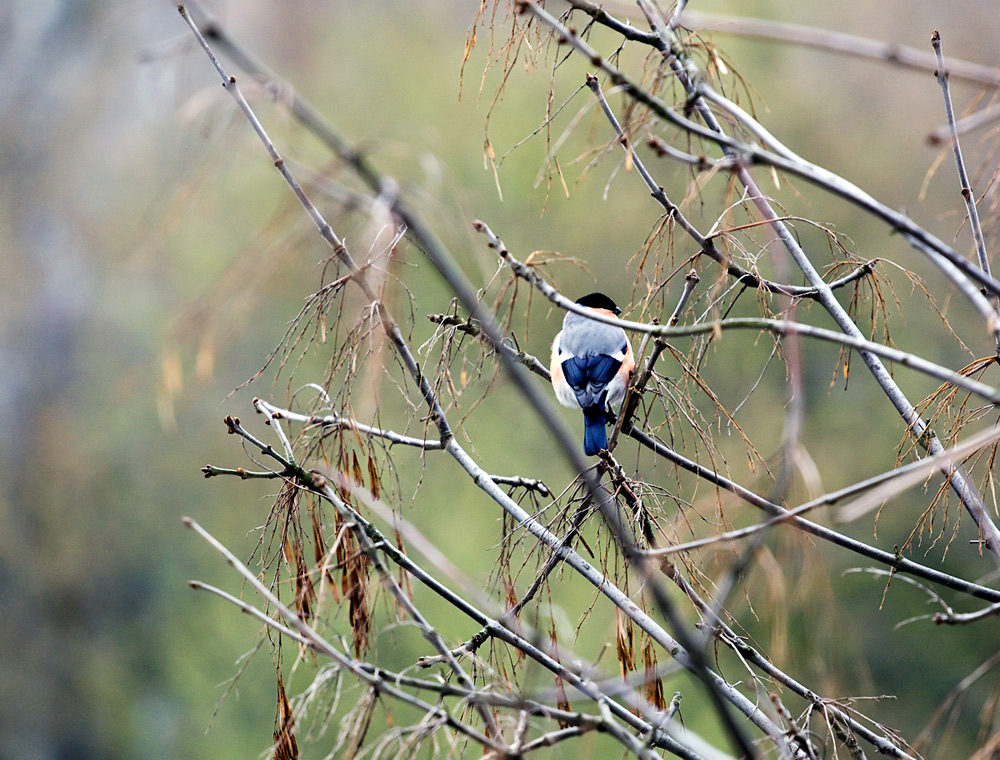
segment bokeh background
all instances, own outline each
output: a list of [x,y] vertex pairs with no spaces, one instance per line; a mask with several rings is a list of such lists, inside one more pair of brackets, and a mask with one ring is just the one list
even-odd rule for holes
[[[245,616],[187,588],[189,577],[224,583],[225,565],[180,525],[189,514],[248,557],[269,507],[271,487],[201,477],[202,464],[244,465],[243,453],[220,424],[227,412],[249,418],[252,395],[287,396],[289,379],[268,373],[245,388],[321,278],[317,264],[327,255],[169,1],[7,0],[0,4],[0,637],[0,756],[7,758],[248,758],[267,749],[275,709],[271,657],[241,658],[260,644],[259,632]],[[611,162],[577,182],[583,164],[569,165],[570,197],[535,180],[547,146],[539,136],[509,154],[543,119],[550,66],[517,67],[496,107],[497,69],[486,73],[490,35],[485,27],[460,77],[475,2],[215,2],[204,4],[240,41],[296,87],[406,188],[477,284],[486,284],[497,268],[467,223],[482,217],[517,251],[556,250],[582,257],[609,291],[629,294],[634,273],[622,264],[644,241],[655,212],[636,214],[634,178],[617,178],[604,198]],[[951,163],[928,175],[942,153],[924,139],[944,119],[934,77],[867,61],[719,35],[716,39],[749,83],[758,115],[795,150],[850,178],[891,206],[904,209],[943,238],[967,247]],[[832,582],[850,617],[788,621],[788,657],[811,674],[816,643],[847,636],[852,655],[839,654],[849,693],[904,693],[906,709],[882,713],[912,738],[957,680],[996,650],[995,627],[946,634],[924,623],[893,632],[894,624],[927,610],[922,595],[890,594],[880,609],[882,585],[838,574]],[[931,29],[941,29],[948,54],[995,65],[1000,21],[993,0],[777,3],[703,1],[694,10],[778,18],[928,49]],[[830,396],[831,362],[810,374],[809,445],[837,486],[891,464],[901,431],[892,414]],[[893,254],[920,271],[922,263],[877,225],[803,190],[806,208],[850,236],[860,257]],[[257,90],[246,89],[287,157],[307,164],[323,153]],[[544,445],[544,433],[526,423],[515,447],[501,436],[479,438],[478,454],[514,472]],[[460,563],[496,545],[498,516],[469,490],[481,517],[453,550]],[[965,142],[982,191],[991,175],[992,133],[983,129]],[[860,473],[842,444],[852,436],[881,441],[882,459]],[[944,565],[971,578],[984,572],[960,541]],[[540,310],[527,347],[543,355],[553,330]],[[422,522],[428,534],[446,544],[452,508],[439,508],[439,518]],[[486,116],[504,197],[482,159]],[[882,526],[888,547],[913,524],[913,514]],[[974,86],[954,84],[960,112],[983,93]],[[590,276],[566,267],[562,282],[586,292]],[[933,662],[947,646],[951,665],[939,678]],[[417,313],[447,310],[447,301],[417,305]],[[930,561],[941,561],[943,548],[923,546]],[[959,728],[975,733],[975,716],[964,715]],[[922,316],[899,327],[920,331]],[[871,541],[871,522],[854,529]],[[430,331],[418,318],[417,337]]]

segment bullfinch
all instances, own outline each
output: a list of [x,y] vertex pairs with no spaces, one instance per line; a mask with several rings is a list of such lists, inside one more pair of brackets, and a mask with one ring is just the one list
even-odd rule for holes
[[[606,421],[615,417],[608,407],[619,403],[623,400],[631,372],[634,368],[634,356],[624,329],[592,320],[573,312],[566,312],[562,329],[556,336],[552,346],[550,370],[551,379],[558,401],[564,405],[581,407],[585,418],[584,451],[591,457],[607,447]],[[592,293],[577,300],[577,304],[607,316],[616,316],[622,312],[609,297],[601,293]]]

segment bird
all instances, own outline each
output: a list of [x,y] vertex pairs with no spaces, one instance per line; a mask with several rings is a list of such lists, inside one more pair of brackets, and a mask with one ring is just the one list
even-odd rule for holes
[[[550,369],[551,381],[558,401],[565,406],[582,408],[585,423],[584,438],[584,451],[590,457],[607,448],[606,422],[616,418],[609,407],[620,404],[624,397],[630,376],[635,366],[633,352],[626,333],[622,328],[597,321],[570,311],[565,314],[561,331],[556,335],[552,345]],[[577,304],[604,316],[617,316],[622,312],[612,299],[603,293],[595,292],[576,299]]]

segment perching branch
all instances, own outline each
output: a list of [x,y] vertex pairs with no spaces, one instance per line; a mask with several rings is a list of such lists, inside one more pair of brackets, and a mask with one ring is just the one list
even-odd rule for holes
[[[486,236],[490,245],[517,276],[527,281],[560,308],[589,316],[597,321],[618,326],[628,331],[664,338],[681,337],[706,334],[719,334],[728,329],[751,329],[765,331],[780,335],[802,335],[854,349],[865,355],[879,356],[975,394],[994,404],[1000,404],[1000,390],[912,354],[865,339],[856,327],[851,333],[845,334],[796,322],[765,318],[730,318],[689,325],[676,326],[641,323],[604,315],[592,315],[561,293],[532,269],[513,256],[500,239],[485,223],[476,220],[473,227]],[[890,388],[899,388],[889,379]],[[922,423],[918,434],[924,434]]]
[[[482,636],[498,639],[514,646],[524,654],[535,659],[586,696],[600,701],[603,697],[584,680],[519,635],[507,616],[503,622],[493,620],[447,589],[415,564],[409,557],[395,549],[391,541],[340,498],[327,479],[316,474],[299,471],[295,476],[300,485],[314,492],[338,508],[349,521],[362,529],[358,533],[371,539],[368,543],[369,553],[376,550],[434,591],[461,612],[484,627]],[[643,732],[653,736],[655,745],[668,750],[682,758],[698,758],[673,738],[640,721],[636,723],[629,710],[637,707],[636,702],[625,707],[614,704],[612,712]],[[235,432],[266,454],[268,446],[237,424]],[[433,662],[452,661],[462,653],[445,650]],[[269,406],[274,412],[292,420],[296,417],[285,410],[278,410]],[[529,518],[528,528],[545,531]],[[503,492],[499,490],[499,499],[514,504]],[[387,573],[383,572],[383,577],[391,581]],[[349,486],[345,481],[340,487]],[[267,403],[258,400],[257,405]],[[622,592],[615,590],[620,598]]]

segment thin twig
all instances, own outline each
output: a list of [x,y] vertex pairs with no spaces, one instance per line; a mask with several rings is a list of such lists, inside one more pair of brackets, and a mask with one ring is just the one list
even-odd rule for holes
[[937,624],[954,625],[961,625],[973,623],[989,617],[1000,615],[1000,602],[992,605],[975,612],[967,613],[955,613],[952,611],[935,613],[932,617],[933,622]]
[[243,468],[226,468],[218,467],[208,464],[201,468],[206,478],[217,476],[228,475],[234,476],[244,479],[273,479],[286,477],[281,472],[273,471],[249,471]]
[[685,282],[683,290],[673,312],[667,322],[668,326],[673,327],[678,324],[680,316],[683,312],[693,292],[700,280],[697,270],[691,269],[685,277]]
[[[950,73],[946,67],[940,35],[938,31],[934,30],[931,41],[936,56],[937,66],[936,76],[942,91],[948,125],[951,130],[953,153],[960,184],[960,192],[966,207],[976,246],[980,267],[986,274],[990,274],[990,265],[974,194],[965,166],[956,125],[949,81]],[[1000,357],[1000,335],[997,339],[997,353]],[[994,297],[993,302],[995,311],[999,302]],[[993,318],[998,319],[995,312]]]
[[[432,323],[453,327],[457,330],[476,338],[488,346],[493,347],[488,337],[476,321],[452,315],[442,314],[432,314],[427,317]],[[509,341],[505,340],[500,343],[500,350],[506,357],[510,361],[522,364],[534,373],[547,375],[548,369],[535,357],[513,347]]]
[[352,430],[365,435],[375,437],[386,441],[391,444],[406,445],[428,450],[442,450],[444,446],[440,440],[419,438],[372,426],[362,423],[354,419],[335,414],[321,416],[308,414],[303,414],[284,409],[258,399],[254,399],[261,407],[265,408],[278,419],[286,419],[311,426]]
[[[772,20],[707,13],[699,11],[684,11],[679,25],[691,29],[759,38],[799,45],[817,50],[823,50],[880,61],[892,65],[924,72],[933,72],[938,68],[935,57],[917,48],[809,26]],[[947,66],[954,76],[975,84],[1000,89],[1000,73],[995,68],[959,59],[947,59]]]
[[651,556],[660,556],[684,552],[713,545],[741,540],[819,508],[832,505],[860,492],[875,489],[861,502],[852,503],[842,508],[839,513],[839,518],[844,521],[855,519],[883,502],[889,497],[926,480],[928,475],[940,469],[942,463],[952,465],[1000,438],[1000,427],[983,432],[939,454],[912,462],[811,500],[768,520],[751,526],[680,544],[652,549],[645,552]]
[[955,121],[954,124],[946,124],[936,128],[929,133],[927,138],[930,145],[938,145],[950,140],[955,136],[964,134],[996,121],[1000,118],[1000,103],[996,103]]

